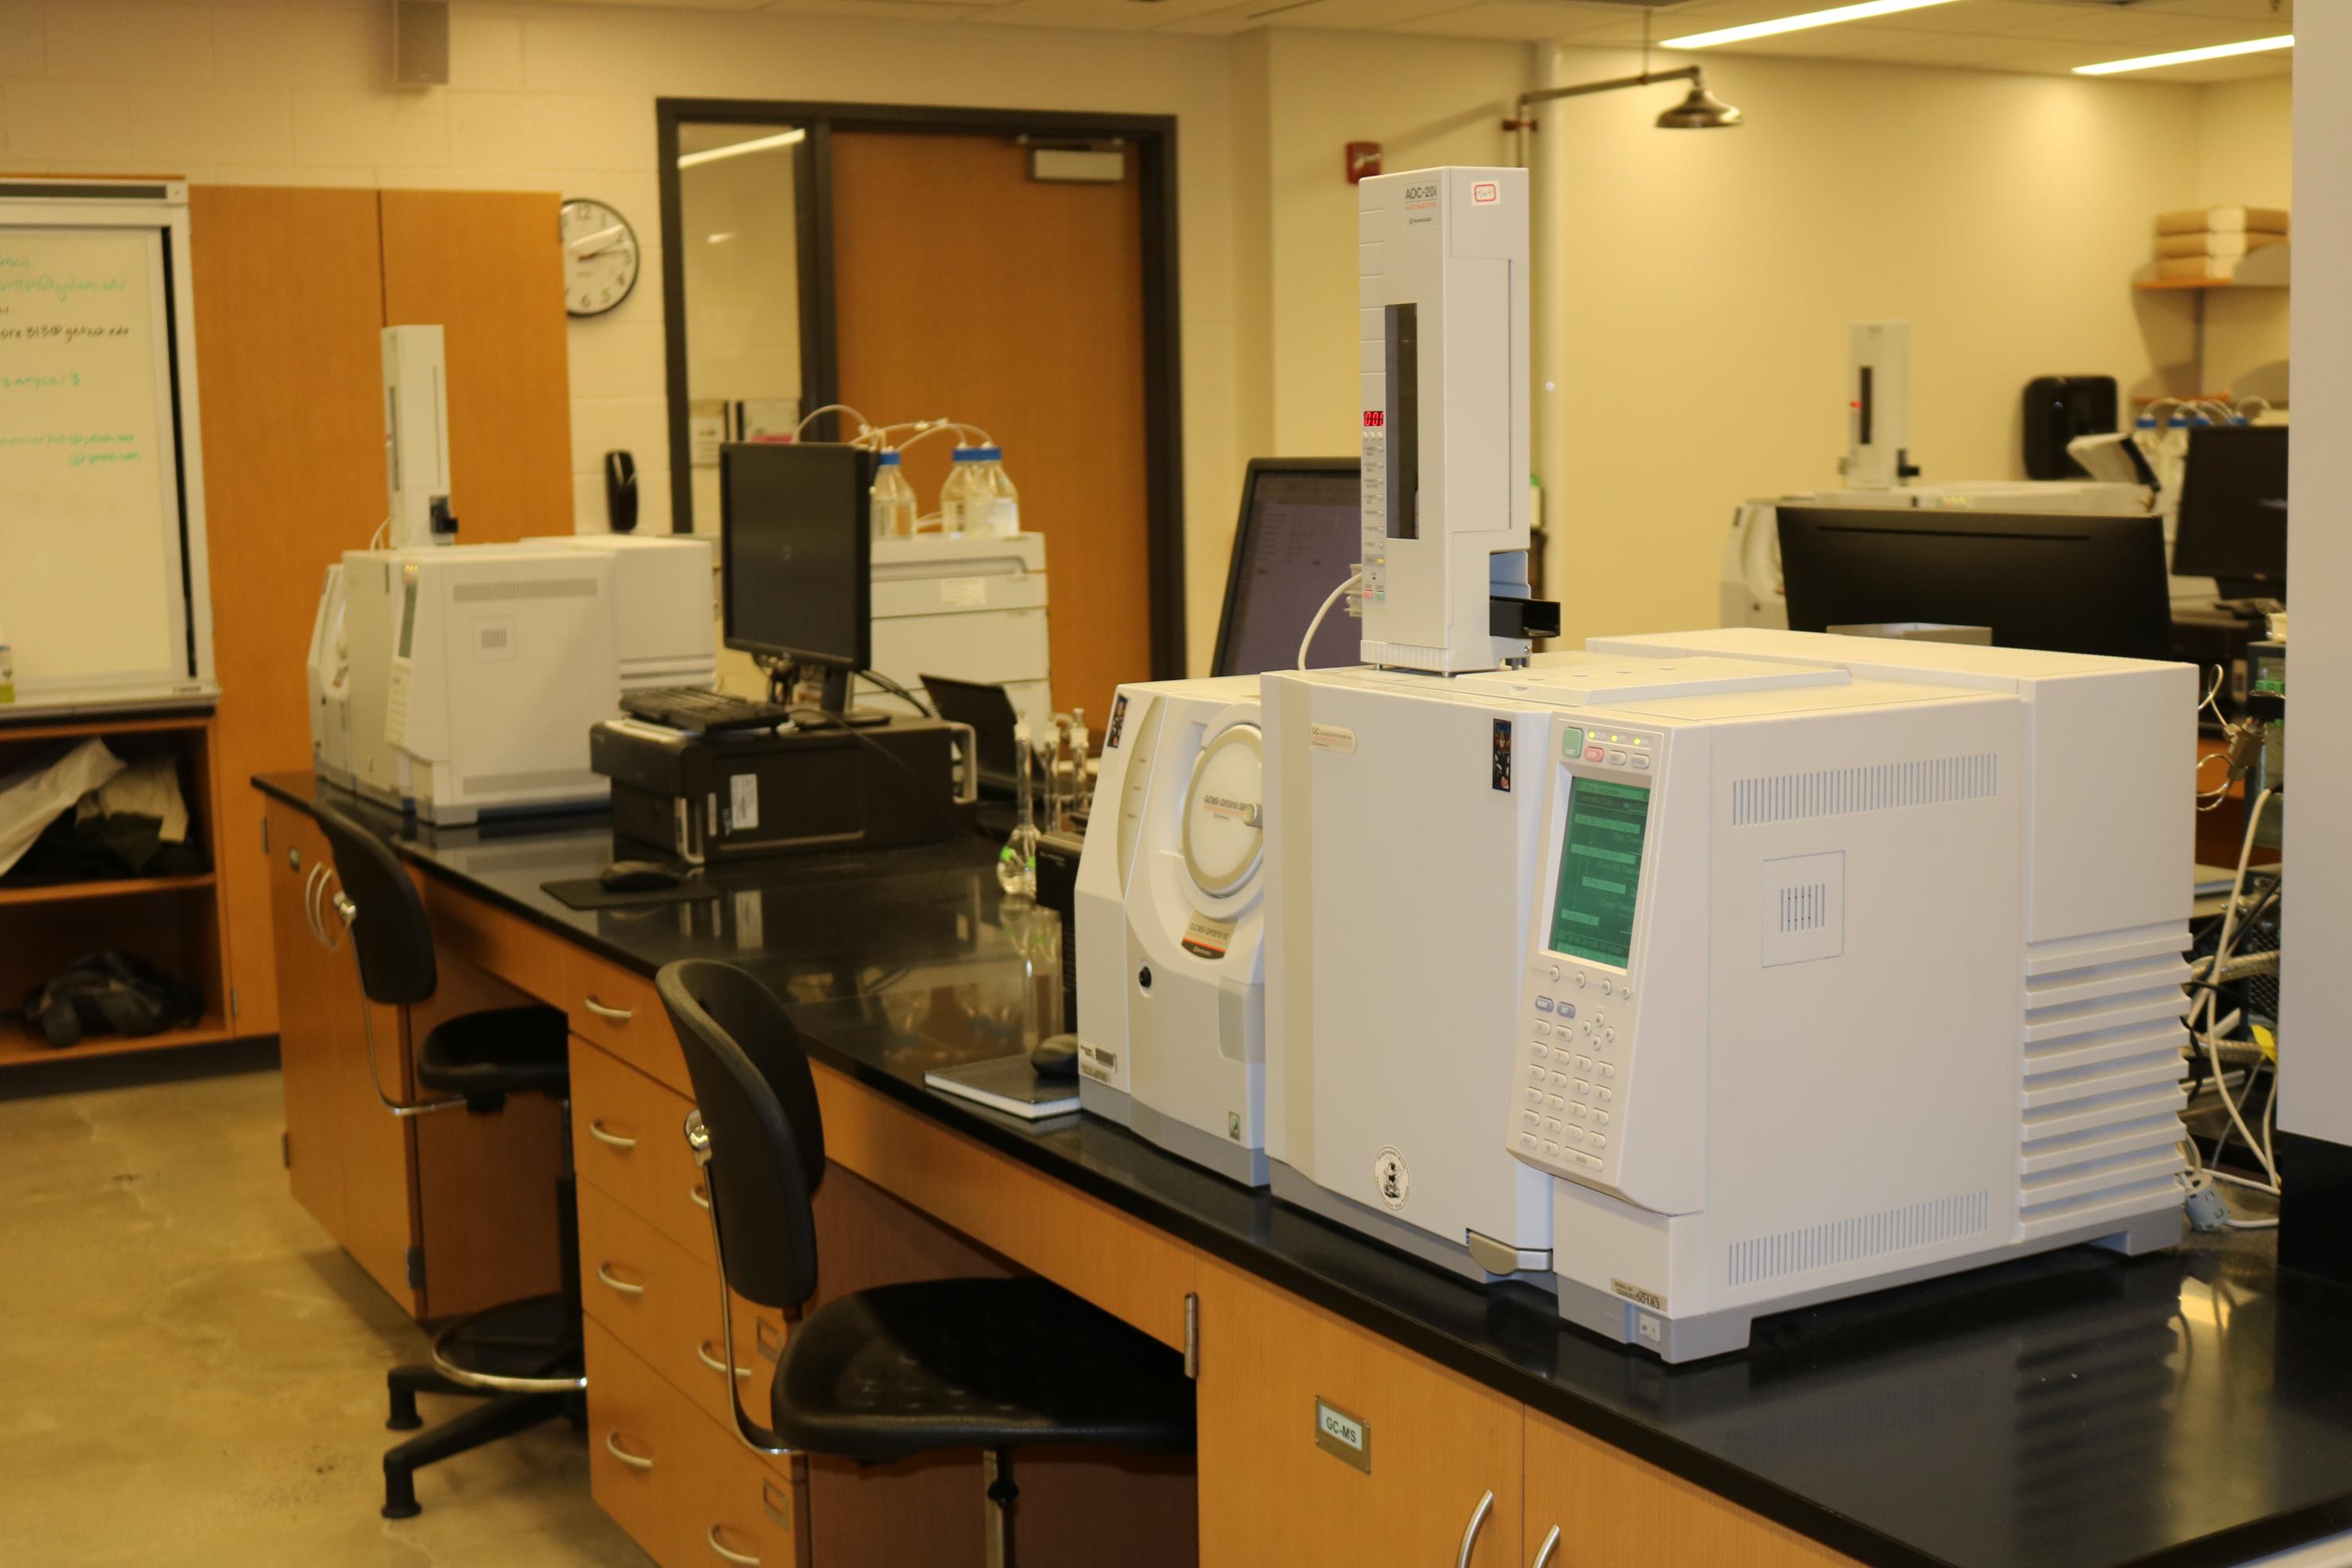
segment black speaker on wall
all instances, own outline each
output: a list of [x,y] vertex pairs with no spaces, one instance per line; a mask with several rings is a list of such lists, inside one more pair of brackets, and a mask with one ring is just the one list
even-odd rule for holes
[[2074,437],[2112,432],[2118,430],[2118,387],[2113,376],[2037,376],[2027,384],[2023,396],[2022,449],[2026,477],[2042,481],[2088,478],[2086,471],[2069,456],[2066,447]]

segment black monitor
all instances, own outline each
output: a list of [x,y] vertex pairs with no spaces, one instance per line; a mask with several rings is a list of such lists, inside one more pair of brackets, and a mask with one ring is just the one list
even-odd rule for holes
[[1820,633],[1832,626],[1919,622],[1989,627],[1995,646],[2157,659],[2169,658],[2170,609],[2160,518],[2151,515],[2109,516],[1784,506],[1777,510],[1790,628]]
[[2282,426],[2216,426],[2190,429],[2174,547],[2173,570],[2183,575],[2214,577],[2221,582],[2225,595],[2284,597],[2287,556],[2288,427]]
[[[1213,665],[1213,675],[1254,675],[1297,667],[1301,640],[1318,606],[1349,574],[1361,557],[1360,461],[1352,458],[1254,458],[1248,464]],[[1318,628],[1308,652],[1307,668],[1328,668],[1360,663],[1360,625],[1335,605]]]
[[877,460],[872,451],[837,443],[727,443],[719,448],[723,640],[728,647],[827,670],[828,708],[836,684],[845,693],[847,675],[871,663],[870,498]]

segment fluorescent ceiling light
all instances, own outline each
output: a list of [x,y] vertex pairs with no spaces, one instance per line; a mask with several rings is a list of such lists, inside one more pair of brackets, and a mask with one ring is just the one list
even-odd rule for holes
[[2293,47],[2294,37],[2291,34],[2266,38],[2134,58],[2074,68],[2074,73],[2097,76],[2156,68]]
[[1805,29],[1867,19],[1948,3],[1951,0],[1865,0],[1862,2],[1664,40],[1661,47],[1671,48],[1698,48],[1742,42]]
[[723,159],[793,145],[804,140],[807,132],[803,128],[794,128],[777,133],[695,153],[681,154],[677,161],[677,168],[685,169]]

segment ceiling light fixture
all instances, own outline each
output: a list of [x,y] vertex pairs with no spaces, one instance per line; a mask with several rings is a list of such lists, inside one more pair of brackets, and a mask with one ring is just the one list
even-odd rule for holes
[[806,139],[806,129],[797,127],[781,132],[678,156],[676,165],[682,170],[716,161],[796,144]]
[[1738,43],[1811,28],[1862,20],[1951,3],[1951,0],[1866,0],[1853,4],[1664,40],[1661,47],[1692,49]]
[[2272,37],[2146,56],[2073,68],[2074,74],[2098,76],[2144,70],[2290,48],[2294,45],[2293,34]]

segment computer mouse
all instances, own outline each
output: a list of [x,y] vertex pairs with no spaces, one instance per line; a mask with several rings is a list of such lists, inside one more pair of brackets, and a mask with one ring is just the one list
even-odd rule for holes
[[607,867],[599,876],[600,887],[612,891],[635,891],[667,889],[677,887],[683,879],[681,872],[668,866],[646,860],[620,860]]
[[1078,1039],[1074,1034],[1058,1034],[1042,1038],[1030,1051],[1030,1063],[1039,1078],[1049,1080],[1071,1080],[1078,1077]]

